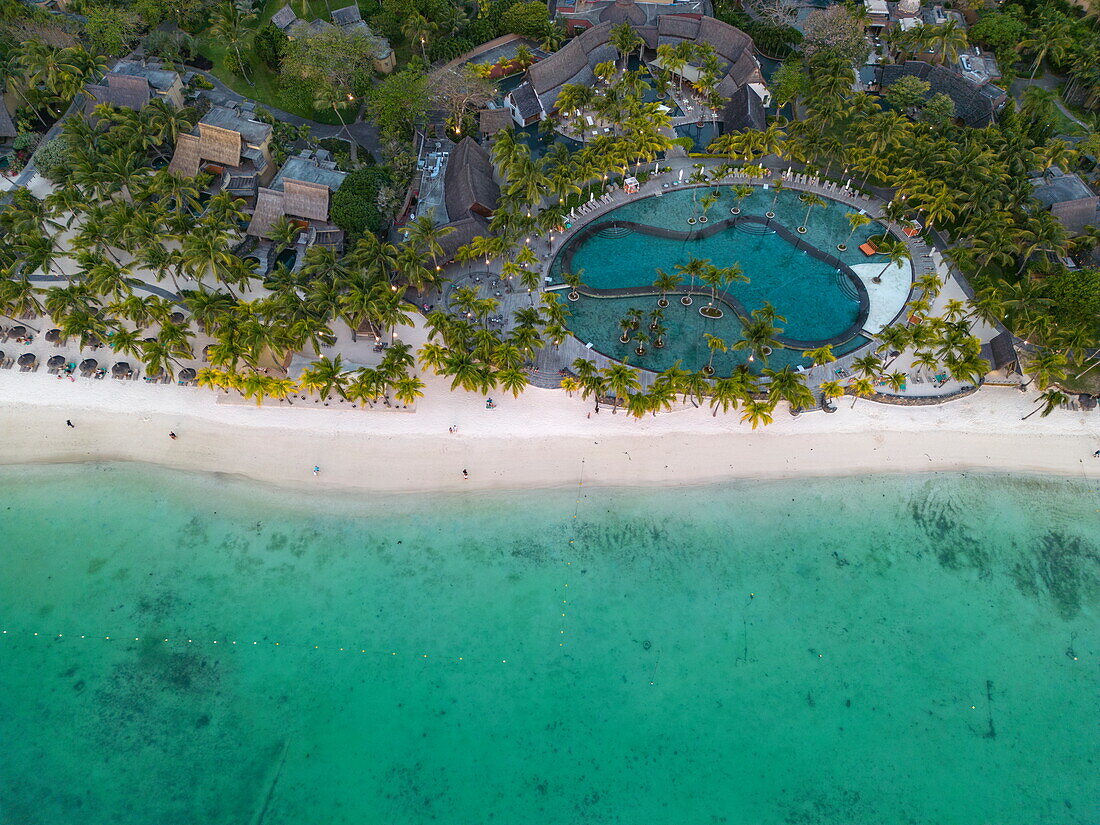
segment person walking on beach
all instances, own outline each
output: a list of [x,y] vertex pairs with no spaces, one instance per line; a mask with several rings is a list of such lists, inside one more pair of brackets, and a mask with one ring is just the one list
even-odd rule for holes
[[315,477],[319,475],[320,469],[320,467],[315,465],[313,469],[313,474]]
[[71,420],[66,420],[66,424],[68,428],[75,428]]
[[468,472],[465,468],[464,470],[463,468],[462,473],[464,480],[468,480]]
[[1096,458],[1100,458],[1100,450],[1098,450],[1094,452],[1093,457]]
[[169,435],[170,439],[175,440],[177,439],[177,435],[174,431],[169,433]]

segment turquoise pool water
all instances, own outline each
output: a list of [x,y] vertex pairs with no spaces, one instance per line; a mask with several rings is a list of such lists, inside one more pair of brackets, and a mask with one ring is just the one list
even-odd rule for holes
[[[686,264],[692,257],[707,259],[720,266],[739,264],[750,280],[727,290],[751,312],[769,301],[787,321],[778,323],[781,337],[814,344],[832,341],[836,355],[847,353],[866,343],[857,326],[861,307],[850,277],[808,253],[803,245],[814,246],[849,265],[882,259],[858,252],[858,245],[884,228],[876,222],[860,229],[849,239],[847,252],[835,249],[851,232],[846,216],[852,210],[833,200],[811,210],[805,235],[793,243],[759,224],[735,226],[708,237],[684,240],[654,236],[615,225],[624,222],[684,232],[691,228],[686,218],[701,213],[690,189],[675,189],[665,194],[629,203],[598,219],[611,231],[574,239],[561,250],[550,272],[556,284],[566,263],[575,271],[583,271],[583,283],[598,289],[646,286],[653,282],[658,267],[672,274],[677,264]],[[634,307],[648,314],[656,305],[656,297],[583,298],[571,305],[570,329],[581,340],[604,354],[658,371],[681,359],[686,367],[697,369],[710,359],[703,333],[715,334],[731,344],[741,338],[741,323],[732,312],[717,320],[706,319],[697,312],[705,299],[686,309],[673,300],[661,323],[670,330],[666,348],[636,356],[633,344],[619,344],[619,321]],[[793,231],[806,217],[806,207],[799,204],[797,192],[757,189],[741,203],[742,214],[763,216],[774,207],[777,221]],[[719,199],[707,216],[714,222],[728,218],[736,200],[728,187],[719,187]],[[810,363],[800,355],[805,347],[776,350],[768,364],[776,367]],[[731,352],[715,356],[714,367],[724,373],[747,360],[747,353]],[[694,190],[695,196],[714,190],[706,187]]]
[[1100,821],[1098,658],[1100,487],[1084,480],[956,476],[833,479],[633,492],[590,489],[436,497],[372,497],[370,501],[278,491],[223,480],[109,466],[7,468],[0,472],[0,518],[5,574],[0,580],[0,802],[4,822],[33,825],[482,823],[639,823],[997,825],[1074,825]]

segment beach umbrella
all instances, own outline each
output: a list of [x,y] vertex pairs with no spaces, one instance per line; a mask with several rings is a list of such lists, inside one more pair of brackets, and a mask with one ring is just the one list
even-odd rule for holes
[[21,354],[18,360],[18,364],[23,367],[36,365],[37,361],[37,356],[33,353],[27,353]]
[[163,368],[158,368],[154,370],[146,370],[146,377],[154,379],[159,378],[163,376],[164,372]]
[[171,322],[178,325],[184,323],[185,319],[185,315],[181,312],[176,312],[171,313],[170,318]]
[[60,368],[66,365],[66,360],[64,356],[56,355],[49,358],[47,362],[47,366],[52,369]]
[[679,172],[678,180],[682,181],[683,179],[684,174],[684,170],[681,168]]
[[60,330],[55,328],[50,330],[46,332],[45,337],[46,341],[51,342],[57,342],[60,340],[61,336]]
[[112,373],[117,376],[124,375],[131,372],[130,365],[126,362],[117,362],[112,369]]
[[0,362],[1,364],[4,360],[5,354],[1,349],[0,352]]
[[214,345],[212,344],[210,345],[205,345],[202,351],[203,360],[208,361],[210,352]]
[[98,367],[98,363],[96,359],[89,359],[82,361],[79,367],[81,371],[90,371],[94,370]]
[[25,337],[27,333],[26,327],[22,326],[14,326],[10,331],[10,335],[13,337]]
[[180,371],[179,375],[179,379],[183,381],[190,381],[195,379],[197,375],[196,371],[192,368],[185,368]]

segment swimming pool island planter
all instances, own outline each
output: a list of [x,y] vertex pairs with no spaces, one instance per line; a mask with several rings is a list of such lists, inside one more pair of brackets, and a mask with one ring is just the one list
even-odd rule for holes
[[[869,297],[866,286],[850,267],[832,255],[807,243],[805,239],[774,220],[752,215],[742,215],[726,219],[688,232],[623,220],[596,220],[584,226],[571,236],[559,254],[563,271],[571,271],[572,251],[594,235],[612,225],[633,230],[638,233],[680,241],[688,241],[713,235],[732,228],[738,223],[745,222],[765,225],[789,243],[828,265],[846,276],[857,294],[859,309],[855,321],[843,332],[828,339],[809,341],[777,336],[776,340],[785,347],[803,350],[842,343],[860,334],[869,315]],[[586,297],[605,298],[659,296],[660,292],[651,286],[628,287],[600,289],[585,285],[577,290]],[[743,322],[751,322],[751,315],[737,298],[725,291],[718,291],[717,296],[718,302],[725,305]],[[680,302],[685,306],[691,306],[695,294],[710,299],[710,290],[703,287],[694,288],[681,286],[669,293],[681,295]],[[546,287],[548,291],[558,291],[569,288],[564,283]]]

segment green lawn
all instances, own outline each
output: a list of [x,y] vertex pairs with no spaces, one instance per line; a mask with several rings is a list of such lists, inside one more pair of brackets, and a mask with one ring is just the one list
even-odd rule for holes
[[338,116],[329,109],[318,111],[307,105],[303,106],[297,98],[286,94],[280,85],[278,76],[272,72],[250,52],[241,52],[250,68],[252,84],[229,71],[224,64],[226,49],[225,45],[212,38],[203,37],[200,41],[200,53],[214,64],[211,73],[236,92],[246,97],[254,99],[261,104],[278,108],[293,114],[323,123],[336,125],[340,123]]

